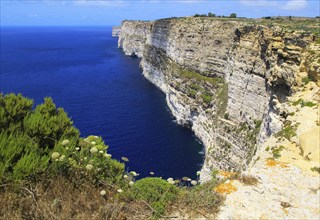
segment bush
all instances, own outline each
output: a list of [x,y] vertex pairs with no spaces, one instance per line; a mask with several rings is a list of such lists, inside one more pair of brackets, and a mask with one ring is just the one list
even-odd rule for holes
[[236,13],[231,13],[230,16],[230,18],[236,18],[237,17]]
[[46,98],[43,104],[37,106],[35,110],[25,118],[23,122],[26,134],[32,138],[38,143],[40,147],[44,148],[48,147],[48,148],[52,149],[56,143],[62,139],[73,138],[78,138],[80,132],[73,126],[73,122],[69,119],[67,113],[61,108],[57,109],[51,98]]
[[296,127],[293,127],[289,125],[285,126],[282,130],[275,134],[275,137],[283,137],[287,139],[288,140],[289,140],[293,137],[296,136]]
[[213,190],[219,183],[218,179],[214,179],[210,181],[194,187],[190,189],[185,190],[179,201],[182,206],[183,209],[186,209],[198,212],[202,211],[206,213],[217,213],[219,210],[219,206],[223,203],[224,199],[219,193],[217,193]]
[[133,194],[135,199],[141,200],[146,202],[149,203],[154,210],[154,215],[155,217],[159,217],[164,214],[166,206],[169,202],[173,202],[176,198],[179,191],[177,187],[168,183],[168,182],[162,179],[158,178],[154,178],[148,177],[150,178],[145,178],[137,181],[133,186]]
[[[45,98],[44,103],[39,105],[32,111],[33,101],[19,95],[10,94],[4,96],[0,94],[0,113],[1,117],[0,122],[0,179],[24,179],[30,176],[46,171],[52,175],[72,173],[75,170],[85,170],[87,165],[91,165],[94,168],[88,172],[92,176],[94,181],[107,180],[113,183],[120,181],[124,170],[124,164],[117,162],[106,155],[107,146],[100,137],[90,136],[85,139],[79,138],[79,131],[74,127],[72,122],[65,111],[61,108],[57,108],[51,98]],[[54,152],[56,157],[50,158]],[[94,151],[89,151],[94,147]]]
[[313,167],[312,166],[311,171],[316,172],[320,174],[320,167]]
[[33,101],[24,97],[20,94],[17,95],[13,94],[9,94],[5,96],[4,97],[1,93],[0,96],[0,132],[7,131],[5,132],[21,131],[23,119],[31,112],[33,104]]
[[44,171],[48,167],[49,156],[45,154],[43,150],[38,147],[38,145],[31,140],[24,134],[7,134],[3,131],[0,135],[0,177],[8,179],[22,179],[33,174]]

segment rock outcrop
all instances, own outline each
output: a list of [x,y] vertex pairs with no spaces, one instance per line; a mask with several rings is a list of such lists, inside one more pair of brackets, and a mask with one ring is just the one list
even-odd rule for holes
[[115,26],[113,27],[112,28],[112,37],[119,37],[119,36],[121,32],[121,26]]
[[126,21],[122,22],[118,45],[127,55],[141,57],[140,65],[144,76],[162,90],[166,95],[167,104],[179,124],[190,127],[205,146],[205,159],[201,173],[201,181],[210,179],[212,170],[217,169],[240,171],[246,169],[256,152],[258,144],[274,133],[281,130],[285,121],[283,117],[284,112],[279,108],[289,94],[299,87],[299,74],[308,46],[315,40],[312,35],[301,32],[289,32],[279,28],[253,24],[243,21],[230,21],[205,18],[190,18],[164,19],[150,22],[136,21]]

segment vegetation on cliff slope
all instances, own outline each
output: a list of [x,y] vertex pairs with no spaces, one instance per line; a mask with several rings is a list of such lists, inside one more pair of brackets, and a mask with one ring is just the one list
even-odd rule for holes
[[[196,181],[180,183],[184,181],[170,179],[166,181],[155,177],[142,179],[135,182],[137,172],[125,170],[125,165],[111,157],[107,152],[108,147],[103,141],[101,137],[95,136],[90,136],[86,138],[81,138],[78,131],[64,110],[56,107],[51,98],[45,98],[44,103],[37,106],[33,110],[33,101],[20,95],[9,94],[5,95],[0,94],[0,218],[7,219],[141,219],[159,218],[169,211],[172,212],[183,209],[187,212],[198,212],[202,210],[217,210],[222,201],[222,197],[211,189],[218,183],[215,179],[204,186],[198,186]],[[124,156],[123,161],[129,161]]]

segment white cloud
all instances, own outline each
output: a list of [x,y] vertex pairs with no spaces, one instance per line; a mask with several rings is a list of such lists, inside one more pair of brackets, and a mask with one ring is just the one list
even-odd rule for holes
[[274,7],[285,10],[297,10],[305,8],[307,5],[307,0],[282,0],[284,1],[276,0],[240,0],[240,3],[247,6],[258,7]]
[[307,1],[305,0],[290,0],[289,2],[288,0],[284,6],[282,6],[282,9],[289,10],[297,10],[305,8],[307,5]]

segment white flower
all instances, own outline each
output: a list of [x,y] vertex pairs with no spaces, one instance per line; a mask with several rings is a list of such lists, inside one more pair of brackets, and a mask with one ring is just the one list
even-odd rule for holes
[[96,145],[96,142],[94,141],[91,142],[92,145]]
[[94,154],[98,152],[98,149],[96,147],[92,147],[90,150],[91,153]]
[[166,180],[169,182],[173,181],[173,177],[172,179],[171,177]]
[[129,178],[128,175],[124,175],[123,177],[124,179],[128,179]]
[[105,152],[101,150],[100,149],[99,153],[102,154]]
[[63,154],[60,158],[60,161],[63,161],[64,160],[66,156],[64,155]]
[[191,181],[191,185],[195,186],[196,184],[197,186],[197,181],[193,180]]
[[174,184],[175,183],[174,179],[170,177],[170,178],[167,179],[167,182],[170,184]]
[[103,196],[107,195],[106,194],[106,192],[107,191],[104,190],[100,191],[100,195]]
[[60,154],[57,152],[53,152],[51,156],[52,159],[54,160],[59,158]]
[[118,189],[117,192],[122,193],[124,191],[122,189]]
[[66,150],[69,150],[68,146],[67,148],[66,146]]
[[199,176],[201,174],[200,170],[199,172],[198,170],[196,174]]
[[71,142],[67,139],[62,141],[62,145],[65,146],[69,144]]
[[129,183],[130,186],[133,186],[134,184],[133,180],[132,182],[131,180]]
[[87,157],[84,157],[84,160],[87,160]]
[[111,158],[111,154],[104,153],[106,154],[102,155],[106,158]]
[[89,164],[87,166],[86,164],[86,169],[90,171],[91,170],[93,169],[93,165]]
[[134,171],[132,171],[129,173],[136,177],[136,176],[140,175],[138,174]]
[[81,149],[78,147],[76,147],[75,150],[79,151]]
[[150,175],[154,175],[154,172],[150,172]]

